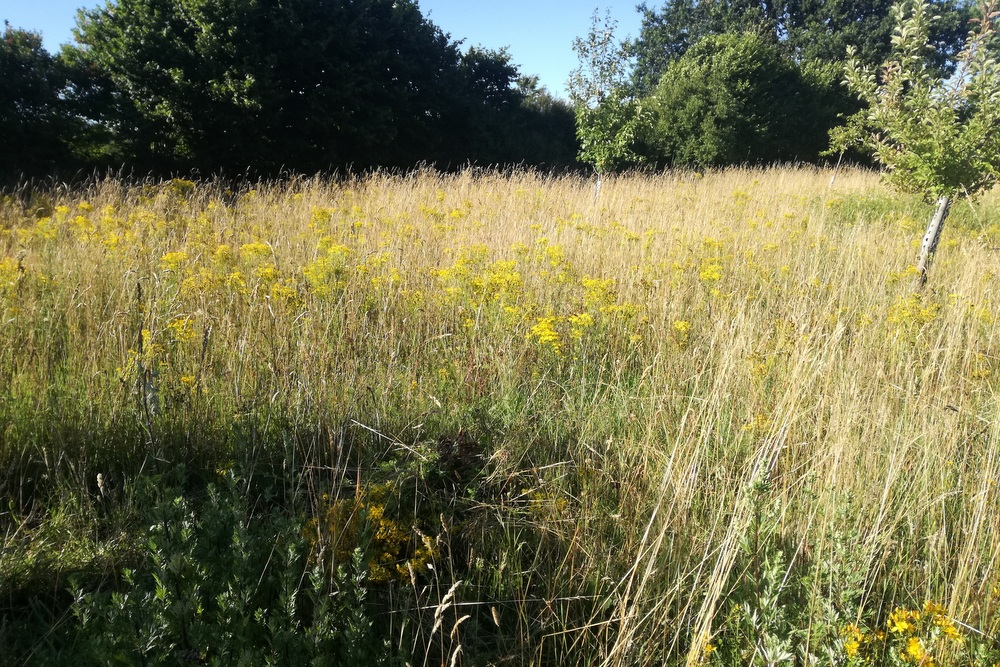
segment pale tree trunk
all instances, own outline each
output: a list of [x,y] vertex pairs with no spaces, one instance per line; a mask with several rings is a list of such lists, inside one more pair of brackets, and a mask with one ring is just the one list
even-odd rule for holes
[[938,200],[936,209],[924,236],[917,268],[919,272],[919,284],[921,288],[927,281],[927,273],[939,242],[945,219],[948,214],[950,206],[950,196],[942,196]]
[[844,153],[842,151],[838,158],[836,165],[829,181],[828,188],[832,188],[838,175]]

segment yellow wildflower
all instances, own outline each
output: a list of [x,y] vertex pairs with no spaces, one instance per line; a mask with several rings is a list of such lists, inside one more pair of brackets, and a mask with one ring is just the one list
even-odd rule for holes
[[166,270],[175,271],[188,259],[188,254],[183,251],[178,251],[174,252],[169,252],[163,255],[160,260],[161,267]]
[[848,657],[855,657],[859,654],[862,640],[864,639],[864,635],[858,626],[854,624],[849,624],[843,628],[842,633],[845,637],[844,649]]
[[699,276],[702,281],[709,282],[717,281],[721,279],[723,274],[721,265],[711,261],[703,266],[700,271]]
[[917,623],[920,619],[920,612],[916,610],[909,610],[901,608],[897,608],[890,614],[888,625],[890,632],[901,634],[910,634],[916,632],[918,628]]
[[240,247],[240,257],[245,260],[250,260],[265,256],[271,253],[271,248],[267,244],[259,242],[255,242],[251,243],[245,244]]
[[582,285],[584,289],[584,306],[588,309],[599,309],[612,304],[616,301],[617,297],[615,290],[615,283],[614,279],[601,279],[585,277],[582,280]]
[[264,281],[270,282],[275,280],[281,275],[275,265],[270,263],[256,269],[255,274],[257,277]]
[[924,660],[926,653],[920,638],[916,637],[910,637],[907,641],[903,653],[904,660],[910,661],[922,664],[927,664]]
[[215,249],[213,253],[213,257],[215,261],[220,263],[227,262],[232,258],[232,251],[229,245],[225,244],[219,244]]
[[552,316],[539,318],[538,322],[530,329],[528,336],[529,340],[536,340],[541,346],[549,345],[557,354],[561,352],[561,343],[559,334],[554,327],[559,318]]
[[181,343],[190,342],[196,338],[196,334],[193,321],[190,317],[180,317],[168,323],[167,326],[174,340]]
[[922,326],[934,320],[940,309],[940,305],[935,303],[927,303],[921,293],[915,293],[910,296],[901,298],[890,307],[888,317],[889,322],[903,325],[911,323],[918,326]]

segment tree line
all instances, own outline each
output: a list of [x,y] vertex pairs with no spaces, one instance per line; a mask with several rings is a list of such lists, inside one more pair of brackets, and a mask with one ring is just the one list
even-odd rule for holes
[[39,34],[6,25],[0,47],[0,132],[7,137],[0,149],[0,169],[13,178],[78,169],[125,168],[139,173],[254,174],[396,167],[427,163],[446,168],[467,164],[524,164],[544,168],[562,168],[576,164],[573,114],[567,105],[539,86],[537,78],[522,76],[507,50],[465,49],[423,16],[416,1],[402,0],[117,0],[78,15],[74,41],[53,55],[43,49]]
[[[574,41],[581,65],[571,78],[570,91],[576,109],[582,158],[599,172],[641,165],[702,167],[783,162],[819,162],[828,154],[830,132],[864,107],[864,102],[844,82],[848,51],[861,66],[878,67],[891,55],[896,0],[667,0],[659,9],[639,4],[643,24],[637,38],[620,42],[613,38],[614,22],[595,13],[590,33]],[[945,78],[951,74],[978,9],[965,0],[931,0],[929,6],[934,16],[927,39],[933,47],[921,55],[929,70]],[[848,156],[855,161],[866,161],[866,154],[855,150]]]
[[[39,34],[6,25],[0,45],[0,175],[8,179],[79,170],[125,168],[138,173],[241,174],[264,175],[429,164],[444,168],[466,165],[525,165],[548,169],[579,168],[583,160],[602,171],[639,166],[697,166],[822,160],[831,131],[865,104],[843,84],[848,47],[862,66],[877,66],[891,53],[892,0],[666,0],[658,9],[641,4],[642,26],[635,40],[617,41],[612,22],[596,20],[590,34],[575,41],[581,64],[570,80],[571,103],[561,101],[519,70],[508,51],[464,47],[428,20],[413,0],[114,0],[78,15],[74,41],[52,55],[42,48]],[[932,50],[925,55],[929,68],[947,76],[967,34],[974,9],[964,0],[933,0]]]

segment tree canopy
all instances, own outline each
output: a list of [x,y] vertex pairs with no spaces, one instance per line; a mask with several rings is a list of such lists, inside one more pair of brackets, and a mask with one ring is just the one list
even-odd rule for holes
[[[49,55],[37,34],[6,25],[0,51],[1,176],[9,178],[84,167],[127,168],[137,173],[246,174],[310,173],[347,168],[524,164],[548,168],[578,167],[580,159],[602,172],[643,164],[700,165],[818,159],[830,130],[869,102],[839,85],[848,47],[860,68],[882,62],[891,50],[891,0],[730,0],[666,0],[658,9],[641,4],[642,28],[636,39],[622,43],[615,38],[613,21],[600,22],[574,43],[581,65],[569,80],[571,103],[562,102],[521,72],[508,51],[463,46],[426,18],[415,0],[112,0],[78,14],[75,43]],[[933,16],[920,57],[928,72],[938,77],[954,71],[971,11],[968,0],[930,0]]]
[[[46,116],[46,123],[86,164],[111,166],[124,165],[136,171],[273,175],[282,171],[311,172],[341,168],[402,167],[423,163],[452,168],[467,163],[525,163],[545,167],[565,167],[575,163],[572,110],[554,100],[538,105],[546,91],[521,87],[522,76],[507,51],[463,47],[423,16],[415,0],[114,0],[78,14],[75,41],[54,58],[44,51],[36,34],[9,29],[2,53],[7,100],[18,100],[17,110],[1,112],[0,121],[12,137],[10,163],[26,169],[32,156],[51,167],[65,161],[42,149],[38,133],[22,129]],[[62,132],[51,121],[76,122],[80,132]],[[25,74],[8,78],[7,70]]]
[[706,166],[814,159],[825,146],[825,136],[817,137],[813,127],[821,121],[822,108],[814,99],[807,78],[797,64],[789,58],[777,44],[756,33],[726,33],[705,37],[670,65],[648,102],[653,119],[647,139],[657,162],[669,164]]
[[[881,63],[889,53],[890,38],[894,23],[890,11],[894,0],[784,0],[777,2],[762,0],[735,0],[727,2],[709,2],[701,0],[667,0],[659,9],[641,3],[639,10],[643,15],[640,34],[630,45],[630,51],[636,59],[634,82],[640,93],[648,94],[656,87],[669,65],[706,36],[732,32],[754,32],[782,45],[796,61],[844,61],[847,46],[854,46],[858,59],[867,64]],[[935,0],[932,4],[941,20],[937,22],[931,36],[937,48],[930,56],[936,67],[945,68],[958,52],[964,38],[971,8],[962,0]]]
[[[894,21],[891,0],[806,0],[710,2],[706,0],[667,0],[659,9],[639,4],[643,24],[638,38],[624,43],[622,54],[608,65],[606,75],[623,70],[622,63],[633,61],[629,79],[602,99],[577,101],[578,132],[584,147],[584,159],[612,150],[618,167],[644,163],[697,166],[819,160],[828,142],[828,132],[865,104],[840,83],[849,47],[855,60],[866,65],[881,62],[890,51]],[[944,76],[953,70],[971,12],[966,0],[932,0],[930,6],[937,17],[927,35],[931,47],[920,53],[927,70]]]
[[977,19],[956,59],[956,73],[945,80],[928,65],[926,53],[935,49],[932,33],[934,24],[941,19],[927,0],[899,0],[892,9],[895,22],[891,55],[877,73],[852,56],[846,68],[846,83],[865,103],[865,107],[831,133],[833,151],[859,144],[873,153],[887,180],[901,190],[918,192],[928,200],[937,199],[937,208],[923,240],[918,267],[921,286],[925,281],[953,197],[961,195],[971,198],[992,187],[1000,177],[1000,70],[996,24],[1000,17],[995,0],[981,0]]
[[422,16],[415,2],[386,0],[317,3],[307,0],[118,0],[115,4],[82,13],[77,33],[82,57],[107,74],[112,90],[112,106],[102,112],[129,153],[154,165],[239,168],[255,165],[268,171],[290,165],[307,171],[353,162],[362,164],[397,164],[438,157],[461,70],[458,46]]
[[54,57],[43,48],[40,35],[5,24],[0,47],[0,131],[3,137],[0,148],[0,170],[10,172],[16,177],[36,175],[46,170],[49,165],[69,158],[68,137],[73,133],[65,102],[60,96],[67,75],[59,59]]
[[960,195],[974,196],[995,184],[1000,175],[1000,64],[997,57],[996,2],[983,3],[982,10],[957,59],[956,75],[944,80],[926,62],[923,54],[934,48],[932,29],[938,18],[927,0],[901,0],[894,7],[895,26],[891,54],[878,71],[862,64],[855,56],[848,61],[847,83],[867,106],[849,119],[848,124],[832,132],[834,151],[858,144],[873,152],[878,162],[887,168],[885,175],[891,183],[902,190],[921,193],[929,200]]

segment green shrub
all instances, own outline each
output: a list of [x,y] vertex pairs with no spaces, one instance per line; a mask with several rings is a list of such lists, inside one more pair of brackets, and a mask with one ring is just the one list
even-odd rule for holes
[[829,88],[830,74],[811,70],[808,77],[804,76],[798,65],[786,55],[780,45],[760,35],[728,33],[706,37],[669,66],[648,104],[654,119],[648,142],[657,160],[676,165],[706,166],[814,159],[823,148],[808,129],[823,120],[814,116],[818,113],[818,91]]
[[[341,565],[331,577],[309,561],[300,523],[276,511],[269,513],[253,508],[241,483],[230,475],[208,488],[208,496],[199,509],[175,489],[163,491],[148,518],[150,525],[146,560],[141,570],[125,570],[120,581],[91,591],[77,590],[73,609],[74,623],[67,629],[74,654],[86,664],[157,664],[186,663],[228,665],[312,664],[317,665],[386,664],[391,653],[388,645],[375,639],[372,622],[365,605],[364,555],[356,549],[351,565]],[[57,655],[48,658],[62,661],[69,656]]]

